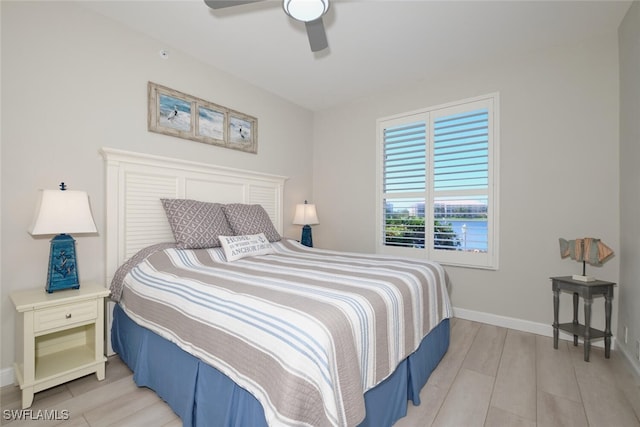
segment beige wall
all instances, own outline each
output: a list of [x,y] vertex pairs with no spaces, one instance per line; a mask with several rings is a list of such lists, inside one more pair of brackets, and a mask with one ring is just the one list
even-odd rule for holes
[[[206,65],[178,51],[73,4],[61,2],[1,2],[2,31],[2,165],[1,320],[1,368],[8,368],[13,363],[14,310],[7,296],[11,290],[44,286],[49,248],[48,238],[33,238],[26,232],[35,208],[37,190],[41,188],[55,189],[61,180],[71,188],[88,191],[98,231],[98,236],[76,236],[80,278],[86,280],[102,280],[104,276],[104,170],[99,148],[104,146],[289,176],[285,191],[285,231],[288,236],[298,236],[299,227],[290,225],[295,204],[311,196],[311,145],[312,113]],[[259,132],[258,155],[250,154],[147,132],[147,84],[150,80],[257,117]],[[162,47],[172,52],[168,60],[161,59],[158,53]]]
[[[518,320],[518,325],[551,332],[553,313],[550,276],[578,273],[582,266],[575,261],[559,259],[558,238],[599,237],[619,254],[618,57],[616,34],[609,34],[576,46],[568,46],[470,65],[407,87],[399,83],[394,93],[383,93],[317,114],[314,123],[314,198],[322,223],[314,228],[314,243],[320,246],[359,251],[375,251],[375,174],[376,118],[498,91],[501,100],[500,270],[493,271],[459,268],[448,268],[453,285],[452,300],[459,313],[490,314],[493,321],[504,317]],[[606,280],[618,281],[619,256],[600,267],[588,267],[588,272]],[[598,301],[593,305],[595,325],[604,325],[604,304]],[[570,298],[567,294],[561,302],[561,320],[571,319]],[[614,332],[618,302],[614,301]]]
[[[640,1],[635,1],[627,13],[619,29],[620,60],[620,211],[621,249],[619,299],[620,297],[618,334],[622,349],[635,366],[635,370],[640,374],[640,362],[637,358],[637,347],[640,340],[640,250],[640,167],[640,120],[640,56]],[[628,344],[624,343],[624,327],[628,326]]]

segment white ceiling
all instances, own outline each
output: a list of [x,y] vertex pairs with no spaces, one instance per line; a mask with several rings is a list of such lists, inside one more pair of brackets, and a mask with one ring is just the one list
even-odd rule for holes
[[280,0],[272,0],[215,11],[207,7],[202,0],[156,1],[85,1],[81,4],[165,43],[167,50],[178,49],[231,74],[311,110],[320,110],[383,90],[409,85],[413,82],[482,60],[586,40],[598,35],[616,30],[630,5],[630,1],[539,1],[497,1],[365,0],[355,1],[333,0],[324,21],[330,48],[314,54],[310,51],[304,25],[289,18],[282,9]]

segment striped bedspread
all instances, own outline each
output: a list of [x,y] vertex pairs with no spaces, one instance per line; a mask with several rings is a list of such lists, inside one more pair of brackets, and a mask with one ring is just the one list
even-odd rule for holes
[[124,277],[120,305],[131,318],[221,371],[261,401],[268,425],[321,426],[355,426],[365,417],[364,393],[389,376],[400,362],[417,349],[421,341],[442,319],[450,317],[451,310],[443,267],[435,263],[384,256],[349,253],[307,248],[293,241],[273,242],[276,253],[227,262],[221,249],[180,250],[173,248],[158,250],[131,267]]

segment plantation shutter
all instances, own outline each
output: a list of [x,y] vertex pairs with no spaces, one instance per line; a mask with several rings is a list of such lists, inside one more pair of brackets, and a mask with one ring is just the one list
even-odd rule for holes
[[433,248],[437,250],[456,250],[482,252],[488,250],[488,227],[484,226],[486,222],[487,204],[487,191],[489,183],[489,114],[487,108],[452,114],[447,114],[447,110],[442,111],[438,117],[433,119],[433,211],[434,219],[433,232],[434,238]]
[[384,130],[384,193],[425,191],[426,172],[425,167],[426,145],[426,124],[422,122],[392,127]]
[[384,245],[416,248],[425,248],[425,229],[424,225],[425,209],[426,167],[425,159],[427,146],[426,141],[426,122],[422,120],[417,122],[394,125],[383,129],[383,182],[385,222],[384,231]]
[[488,111],[484,109],[437,119],[434,121],[433,158],[434,192],[440,192],[475,189],[486,189],[488,185]]
[[376,241],[378,252],[400,255],[424,257],[450,265],[497,269],[497,237],[498,177],[497,93],[485,96],[378,120],[378,179],[377,222],[379,234]]

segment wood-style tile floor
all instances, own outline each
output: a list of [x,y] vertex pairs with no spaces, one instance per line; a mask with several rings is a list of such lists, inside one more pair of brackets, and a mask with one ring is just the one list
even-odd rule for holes
[[[570,342],[561,340],[558,350],[554,350],[551,338],[459,319],[453,319],[450,348],[422,391],[420,407],[409,404],[407,416],[396,423],[396,427],[450,426],[455,427],[488,426],[545,426],[640,427],[640,380],[633,375],[622,355],[613,350],[610,359],[604,359],[604,350],[593,346],[589,363],[583,361],[582,344],[575,348]],[[153,391],[135,386],[130,370],[115,356],[108,360],[106,379],[100,383],[91,375],[36,394],[32,408],[34,415],[39,410],[58,411],[62,416],[66,410],[70,419],[63,421],[10,421],[5,419],[6,410],[20,409],[20,393],[17,387],[9,386],[1,388],[2,426],[89,426],[93,427],[122,426],[181,426],[181,421]]]

